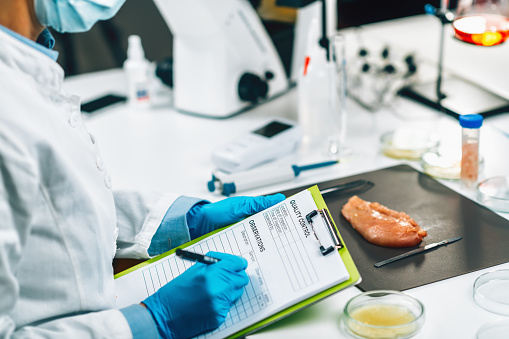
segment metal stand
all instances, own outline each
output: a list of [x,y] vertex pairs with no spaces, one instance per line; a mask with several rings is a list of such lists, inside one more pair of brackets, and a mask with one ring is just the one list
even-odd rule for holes
[[444,47],[445,25],[452,23],[452,13],[448,11],[444,10],[433,9],[433,13],[440,19],[442,24],[440,41],[438,70],[438,74],[436,83],[430,83],[418,84],[402,89],[399,94],[436,109],[453,116],[457,118],[461,115],[472,114],[482,114],[484,117],[504,112],[509,112],[509,101],[503,97],[499,96],[476,84],[458,76],[448,75],[444,80],[443,75],[443,63]]

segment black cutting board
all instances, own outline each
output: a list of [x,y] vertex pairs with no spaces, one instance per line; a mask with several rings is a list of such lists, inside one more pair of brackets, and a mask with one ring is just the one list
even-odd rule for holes
[[[448,188],[432,178],[406,165],[392,167],[317,184],[320,190],[359,179],[364,179],[373,182],[374,186],[369,186],[343,193],[331,193],[322,195],[362,277],[362,282],[357,286],[364,291],[379,289],[404,290],[460,275],[509,261],[509,221],[488,209]],[[374,245],[366,241],[341,214],[341,208],[353,194],[365,200],[379,203],[397,211],[403,211],[412,217],[421,227],[427,231],[428,235],[419,246],[408,248],[387,248]],[[463,236],[462,240],[418,255],[400,260],[378,268],[373,267],[375,263],[423,246],[458,236]],[[287,197],[308,187],[302,187],[283,192]]]

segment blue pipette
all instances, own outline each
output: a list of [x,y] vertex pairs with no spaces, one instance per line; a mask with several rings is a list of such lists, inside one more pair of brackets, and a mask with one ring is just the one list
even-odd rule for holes
[[208,183],[208,188],[210,192],[219,191],[226,196],[242,191],[279,183],[291,180],[298,176],[301,172],[333,165],[339,163],[339,160],[316,163],[302,166],[294,165],[277,165],[279,166],[270,165],[257,168],[247,171],[235,173],[228,173],[218,170],[213,173],[212,178]]

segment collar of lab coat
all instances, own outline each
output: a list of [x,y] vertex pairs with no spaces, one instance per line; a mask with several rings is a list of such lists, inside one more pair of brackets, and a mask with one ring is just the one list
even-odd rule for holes
[[10,35],[2,31],[0,31],[0,56],[0,61],[4,63],[9,67],[17,70],[31,77],[46,88],[59,93],[61,90],[64,76],[64,72],[61,66],[43,53],[31,47]]
[[44,29],[38,37],[36,41],[33,41],[24,36],[5,27],[0,24],[0,30],[7,33],[26,44],[40,51],[55,61],[57,61],[59,53],[53,49],[55,44],[55,40],[47,28]]

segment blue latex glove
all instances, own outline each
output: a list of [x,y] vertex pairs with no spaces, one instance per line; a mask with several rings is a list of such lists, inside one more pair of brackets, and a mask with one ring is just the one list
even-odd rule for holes
[[234,197],[225,199],[215,203],[201,204],[194,205],[188,212],[186,217],[191,239],[194,239],[221,227],[229,225],[270,207],[284,200],[285,196],[280,193],[274,195],[255,197]]
[[244,258],[228,254],[210,251],[207,255],[220,259],[217,263],[209,265],[196,263],[182,274],[162,287],[158,291],[143,302],[154,319],[160,336],[165,339],[189,338],[218,327],[223,323],[232,305],[240,298],[249,279],[245,271],[247,267],[247,262]]

